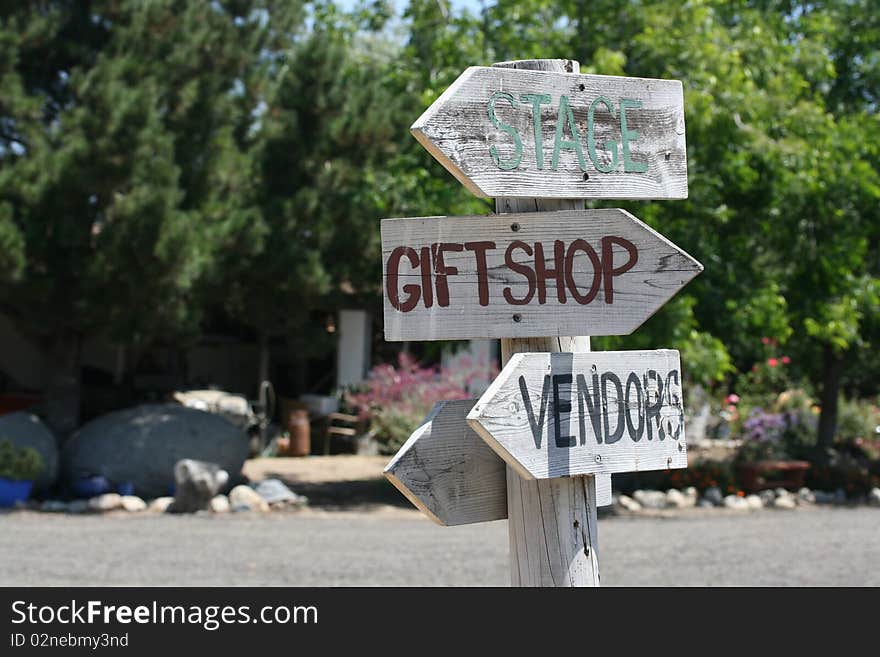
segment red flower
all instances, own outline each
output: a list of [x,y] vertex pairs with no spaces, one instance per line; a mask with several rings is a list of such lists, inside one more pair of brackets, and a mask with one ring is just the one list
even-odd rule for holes
[[762,336],[761,341],[764,345],[768,345],[770,343],[770,339],[767,337],[763,337]]
[[777,359],[775,358],[770,358],[767,360],[767,364],[771,367],[775,367],[779,364]]
[[781,358],[783,364],[790,364],[791,360],[790,357],[786,356],[783,356],[782,359]]

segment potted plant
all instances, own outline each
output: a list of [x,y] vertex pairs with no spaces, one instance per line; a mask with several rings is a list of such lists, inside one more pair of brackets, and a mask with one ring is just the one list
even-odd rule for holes
[[43,467],[43,459],[37,451],[28,447],[17,448],[8,440],[0,440],[0,507],[13,507],[17,502],[27,500],[30,494],[33,483]]

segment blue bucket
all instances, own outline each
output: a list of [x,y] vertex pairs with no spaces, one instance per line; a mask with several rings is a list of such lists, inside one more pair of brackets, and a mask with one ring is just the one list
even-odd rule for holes
[[13,480],[0,478],[0,507],[7,508],[15,506],[16,502],[25,501],[29,498],[32,489],[33,481],[29,480]]

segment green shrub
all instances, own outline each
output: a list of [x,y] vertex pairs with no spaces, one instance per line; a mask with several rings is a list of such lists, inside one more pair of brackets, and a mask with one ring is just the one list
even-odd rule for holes
[[37,451],[28,447],[17,448],[7,439],[2,439],[0,443],[0,478],[17,481],[28,480],[33,480],[38,476],[44,465],[43,459]]
[[841,399],[838,407],[837,430],[837,441],[843,443],[853,443],[870,449],[876,441],[878,436],[877,431],[880,420],[880,409],[869,401]]

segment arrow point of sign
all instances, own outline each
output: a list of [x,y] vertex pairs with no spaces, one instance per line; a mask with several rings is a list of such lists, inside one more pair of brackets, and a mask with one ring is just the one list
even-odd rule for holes
[[422,425],[418,427],[385,468],[385,477],[421,511],[437,524],[448,526],[505,519],[507,515],[505,465],[478,436],[473,433],[464,418],[476,400],[440,401],[433,408]]
[[512,355],[502,371],[483,394],[468,414],[466,418],[471,428],[500,458],[517,472],[523,479],[530,480],[535,478],[504,445],[495,438],[486,426],[485,414],[487,406],[495,397],[498,392],[504,387],[512,373],[516,371],[524,357],[524,353],[517,353]]
[[458,158],[454,156],[455,150],[448,152],[444,148],[446,140],[443,135],[445,131],[441,121],[442,111],[458,91],[460,87],[466,83],[479,67],[469,67],[433,102],[413,124],[410,129],[411,133],[422,146],[436,159],[469,191],[476,196],[482,198],[488,198],[487,194],[465,173],[459,165]]

